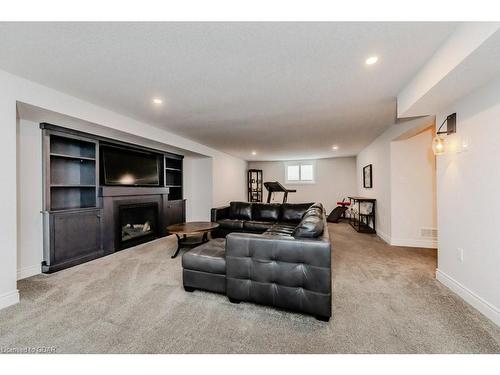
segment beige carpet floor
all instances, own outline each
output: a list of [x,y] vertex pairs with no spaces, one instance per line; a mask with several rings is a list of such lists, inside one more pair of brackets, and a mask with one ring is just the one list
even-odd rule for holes
[[333,274],[334,295],[333,302],[334,317],[327,324],[309,316],[277,310],[248,303],[232,304],[224,296],[200,291],[189,293],[183,291],[180,258],[169,259],[175,247],[175,238],[166,238],[50,275],[40,275],[20,281],[21,303],[0,311],[0,349],[35,347],[55,347],[56,353],[500,353],[500,329],[445,287],[435,280],[436,250],[398,247],[391,247],[375,236],[355,233],[347,224],[329,224],[334,247]]

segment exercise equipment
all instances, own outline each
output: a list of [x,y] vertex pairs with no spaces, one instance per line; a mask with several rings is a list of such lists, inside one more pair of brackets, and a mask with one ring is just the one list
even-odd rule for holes
[[337,223],[339,222],[341,218],[345,218],[345,213],[348,209],[348,206],[350,206],[350,202],[346,202],[344,197],[344,199],[340,202],[336,202],[338,206],[333,209],[327,218],[327,222]]
[[294,189],[288,189],[286,188],[278,182],[274,181],[275,182],[264,182],[264,187],[268,190],[267,203],[271,203],[271,196],[273,193],[280,192],[284,193],[283,199],[283,203],[287,202],[288,193],[293,193],[297,191]]

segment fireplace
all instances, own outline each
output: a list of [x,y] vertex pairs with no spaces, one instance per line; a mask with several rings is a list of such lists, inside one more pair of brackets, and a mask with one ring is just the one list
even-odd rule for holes
[[119,205],[118,210],[118,216],[116,232],[117,249],[123,249],[143,243],[159,237],[158,228],[158,204],[155,202],[150,202],[148,203],[126,204]]

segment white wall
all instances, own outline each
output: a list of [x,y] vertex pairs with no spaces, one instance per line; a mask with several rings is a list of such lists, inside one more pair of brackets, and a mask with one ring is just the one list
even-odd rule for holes
[[435,157],[432,151],[432,141],[434,134],[432,127],[410,138],[391,142],[391,245],[437,248],[437,236],[422,236],[421,229],[437,229],[436,198],[436,180]]
[[[20,242],[21,250],[29,248],[33,251],[30,255],[20,255],[20,266],[25,265],[24,261],[32,263],[27,259],[39,251],[29,245],[29,239],[38,237],[40,228],[30,225],[29,221],[34,219],[35,212],[39,213],[40,207],[27,205],[24,200],[27,193],[21,189],[23,196],[23,202],[17,202],[17,180],[28,177],[23,173],[33,167],[21,168],[17,177],[17,126],[16,103],[20,102],[39,107],[92,123],[101,125],[107,128],[136,135],[146,139],[207,156],[216,160],[216,166],[222,166],[234,176],[245,174],[245,162],[206,146],[150,125],[119,114],[93,104],[0,70],[0,125],[2,133],[0,140],[0,166],[2,170],[2,178],[0,182],[0,205],[3,211],[0,220],[0,237],[2,241],[2,251],[0,251],[0,308],[16,303],[19,299],[16,283],[17,275],[17,248],[18,238],[23,238]],[[245,177],[241,180],[233,179],[231,185],[237,193],[232,193],[224,196],[230,189],[217,189],[217,202],[235,199],[241,200],[246,198],[244,192],[246,185]],[[207,197],[208,206],[212,207],[214,196],[213,189]],[[29,199],[35,202],[38,196],[38,192],[32,195]],[[18,233],[18,205],[20,212],[20,221]],[[242,170],[232,171],[233,167]],[[30,158],[20,160],[24,163]],[[19,141],[20,146],[25,141]]]
[[184,191],[184,195],[187,199],[186,204],[186,221],[207,221],[210,217],[210,210],[214,204],[212,200],[213,198],[213,172],[212,174],[213,158],[202,157],[186,156],[183,164],[184,170],[183,175]]
[[[439,231],[438,265],[437,278],[494,321],[500,325],[500,217],[497,213],[500,209],[500,127],[498,121],[500,117],[500,78],[441,111],[435,123],[440,124],[447,115],[457,112],[457,134],[447,138],[456,151],[461,140],[469,142],[469,151],[460,153],[451,152],[437,158],[438,227]],[[463,261],[460,260],[458,249],[463,249]]]
[[[376,226],[377,234],[387,242],[390,243],[391,233],[391,222],[390,218],[391,212],[390,183],[390,142],[395,136],[397,126],[393,126],[357,155],[357,179],[358,195],[361,196],[376,199]],[[363,167],[372,164],[372,188],[363,188]]]
[[17,248],[17,278],[20,279],[32,276],[41,272],[41,263],[43,256],[42,214],[39,212],[43,209],[42,204],[42,147],[41,132],[39,124],[20,119],[17,129],[18,133],[18,148],[17,152],[18,160],[17,164],[18,178],[18,194],[17,239],[18,243]]
[[[257,162],[249,162],[249,168],[263,169],[263,181],[278,181],[285,186],[291,189],[297,189],[297,193],[289,193],[288,198],[288,202],[313,202],[317,201],[322,202],[328,213],[336,206],[336,202],[349,195],[356,194],[356,159],[353,157],[341,157],[335,158],[318,159],[316,162],[316,182],[313,184],[285,184],[285,162],[281,161]],[[276,194],[273,201],[278,202],[282,201],[282,194]],[[267,192],[264,187],[264,202],[267,198]]]
[[0,85],[0,125],[1,135],[0,140],[0,170],[2,170],[2,177],[0,180],[0,206],[2,209],[2,214],[0,218],[0,238],[2,242],[0,254],[0,308],[5,307],[18,302],[19,296],[16,286],[17,272],[17,206],[16,202],[17,196],[16,187],[17,183],[16,162],[16,130],[17,126],[15,101],[11,98],[12,90],[9,86]]
[[228,157],[221,157],[216,155],[213,159],[213,197],[212,201],[213,207],[217,207],[226,205],[231,201],[247,201],[247,162],[238,158]]
[[[391,142],[409,137],[418,133],[422,130],[430,126],[433,122],[433,118],[428,117],[424,117],[398,123],[392,125],[369,145],[359,153],[356,159],[357,167],[357,195],[376,199],[376,226],[377,234],[388,243],[391,243],[392,230],[391,225],[392,206],[391,197]],[[373,188],[363,188],[363,167],[372,163],[373,183]]]

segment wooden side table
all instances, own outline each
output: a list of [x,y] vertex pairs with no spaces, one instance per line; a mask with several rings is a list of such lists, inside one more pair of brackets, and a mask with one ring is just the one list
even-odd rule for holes
[[[175,252],[170,258],[175,258],[178,254],[181,248],[186,247],[194,247],[209,241],[208,240],[208,234],[219,226],[219,224],[212,222],[188,222],[186,223],[176,224],[167,227],[167,231],[172,234],[175,234],[177,238],[177,248]],[[201,239],[193,238],[188,236],[195,234],[202,234]]]
[[[354,229],[359,232],[364,233],[376,233],[376,221],[375,223],[376,213],[375,209],[376,207],[376,199],[354,196],[349,196],[350,204],[351,208],[355,208],[355,204],[358,207],[357,214],[353,215],[351,210],[349,217],[349,222]],[[361,213],[361,203],[370,203],[372,207],[371,211],[368,213]],[[370,227],[370,222],[374,226]]]

